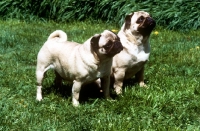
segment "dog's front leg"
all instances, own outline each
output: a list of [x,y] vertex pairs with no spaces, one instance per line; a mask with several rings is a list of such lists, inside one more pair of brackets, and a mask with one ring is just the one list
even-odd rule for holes
[[125,71],[123,70],[118,70],[118,71],[114,73],[114,86],[113,84],[114,88],[114,89],[117,95],[118,95],[122,94],[122,90],[123,82],[125,75]]
[[140,87],[146,87],[146,84],[144,82],[144,67],[142,67],[142,69],[138,72],[135,74],[135,76],[138,82]]
[[73,106],[77,107],[78,105],[79,107],[79,96],[82,84],[82,83],[75,80],[73,81],[72,94],[72,102]]
[[110,98],[110,91],[109,90],[110,86],[109,88],[110,84],[110,75],[106,76],[105,76],[99,79],[101,79],[101,86],[103,90],[104,96],[106,98]]

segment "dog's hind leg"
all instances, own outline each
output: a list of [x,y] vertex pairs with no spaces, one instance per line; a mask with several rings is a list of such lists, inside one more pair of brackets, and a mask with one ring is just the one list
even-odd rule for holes
[[45,68],[44,66],[40,66],[38,63],[36,73],[37,85],[36,100],[41,101],[42,99],[42,83],[44,76],[45,72],[49,69],[52,68],[52,65],[49,65],[49,66]]
[[36,98],[36,100],[41,101],[42,99],[42,89],[41,91],[42,85],[42,81],[44,76],[44,72],[40,71],[36,71],[37,87]]
[[125,75],[125,71],[123,70],[118,70],[118,71],[114,73],[114,86],[113,84],[114,88],[114,89],[117,95],[118,95],[122,94],[122,90],[123,82]]

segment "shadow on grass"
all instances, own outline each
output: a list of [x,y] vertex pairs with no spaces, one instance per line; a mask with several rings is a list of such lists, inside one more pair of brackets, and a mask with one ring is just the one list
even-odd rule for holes
[[[148,89],[144,87],[140,87],[138,82],[136,78],[135,80],[134,76],[133,78],[128,79],[123,82],[122,92],[125,93],[125,88],[128,89],[132,90],[132,89],[137,92],[139,90],[144,89]],[[145,79],[144,82],[147,86],[148,88],[148,84],[149,80],[147,79]]]
[[[82,103],[89,102],[90,99],[95,99],[99,98],[100,99],[104,98],[103,92],[102,91],[98,86],[96,83],[91,83],[82,87],[80,93],[79,102]],[[61,86],[62,87],[56,87],[53,83],[51,86],[43,88],[43,91],[45,95],[47,95],[51,93],[54,93],[61,96],[62,97],[66,99],[70,98],[72,94],[72,84],[66,84],[66,83]],[[135,78],[130,78],[132,79],[125,80],[123,84],[123,91],[124,89],[125,88],[133,88],[138,84]],[[116,93],[114,92],[114,88],[111,87],[113,87],[111,84],[110,93],[111,91],[110,95],[112,99],[116,99],[117,97]]]
[[131,79],[124,80],[123,85],[123,89],[126,87],[132,87],[137,85],[138,84],[135,78],[131,78]]
[[[90,99],[95,99],[100,98],[98,99],[104,98],[103,95],[103,91],[102,93],[100,89],[95,83],[91,83],[91,84],[86,85],[82,87],[80,92],[79,101],[81,103],[89,102]],[[72,84],[64,84],[60,87],[56,87],[53,83],[51,86],[43,88],[43,91],[45,95],[47,95],[51,93],[56,93],[54,94],[59,95],[65,99],[67,99],[71,97],[72,93]]]
[[[122,91],[126,88],[134,88],[137,84],[138,86],[138,82],[137,81],[134,77],[123,81],[123,84]],[[110,90],[114,90],[114,87],[113,89],[114,85],[113,86],[114,81],[112,77],[111,79],[111,83],[110,87],[113,88]]]

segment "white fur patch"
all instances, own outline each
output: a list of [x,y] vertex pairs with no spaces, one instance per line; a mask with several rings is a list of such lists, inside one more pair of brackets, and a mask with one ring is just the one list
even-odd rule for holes
[[138,61],[145,61],[149,60],[150,53],[146,53],[143,51],[142,51],[137,55]]

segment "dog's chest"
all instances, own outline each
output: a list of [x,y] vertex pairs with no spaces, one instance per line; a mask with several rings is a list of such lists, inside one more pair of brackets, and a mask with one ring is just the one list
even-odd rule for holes
[[137,72],[141,70],[142,66],[143,68],[145,64],[148,60],[150,55],[150,52],[148,51],[145,52],[144,48],[138,49],[140,48],[131,48],[135,50],[129,50],[129,60],[127,61],[128,63],[127,62],[126,74],[126,78],[129,78],[136,74]]
[[126,79],[130,78],[143,68],[146,62],[147,61],[143,61],[136,63],[131,66],[129,66],[126,70],[125,75],[125,79]]
[[144,62],[148,60],[150,55],[150,53],[147,53],[143,51],[138,52],[140,53],[134,54],[136,56],[137,60],[137,62]]
[[129,54],[130,56],[130,61],[134,62],[132,63],[134,64],[139,62],[146,61],[149,59],[150,53],[150,47],[148,46],[133,46],[127,49],[128,56]]

